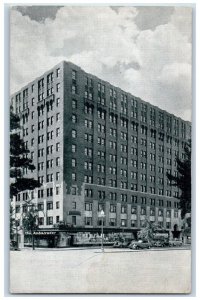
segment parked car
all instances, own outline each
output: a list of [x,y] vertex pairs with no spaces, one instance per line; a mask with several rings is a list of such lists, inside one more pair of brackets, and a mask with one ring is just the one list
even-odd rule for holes
[[165,246],[164,241],[156,240],[158,241],[154,241],[153,244],[154,247],[164,247]]
[[114,248],[122,248],[123,246],[122,247],[123,243],[122,241],[115,241],[113,245]]
[[150,249],[152,245],[150,242],[146,241],[138,240],[140,241],[135,241],[131,242],[131,244],[129,246],[130,249]]
[[170,247],[175,246],[182,246],[182,241],[180,240],[171,240],[170,242],[169,240],[169,245]]
[[133,240],[124,240],[126,241],[122,242],[122,248],[128,248],[132,241]]

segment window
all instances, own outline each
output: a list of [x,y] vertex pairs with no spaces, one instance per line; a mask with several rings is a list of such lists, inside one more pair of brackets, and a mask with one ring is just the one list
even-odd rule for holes
[[93,190],[91,189],[85,189],[85,196],[91,198],[89,197],[93,197]]
[[74,114],[72,114],[72,123],[77,123],[77,116]]
[[84,178],[84,182],[87,183],[93,183],[93,177],[91,176],[85,175]]
[[141,192],[147,192],[147,190],[146,186],[142,185],[141,186]]
[[109,226],[116,226],[116,218],[110,218],[109,221]]
[[113,187],[117,187],[117,181],[113,179],[110,179],[109,182],[109,186]]
[[56,143],[56,151],[59,151],[60,149],[60,143]]
[[150,187],[150,192],[151,194],[155,194],[155,187]]
[[85,119],[85,127],[91,129],[93,128],[93,122],[91,120]]
[[42,136],[38,136],[38,144],[43,143],[44,139],[44,135],[40,135]]
[[101,199],[105,199],[105,191],[98,191],[98,198]]
[[47,225],[53,225],[53,217],[47,217]]
[[171,211],[169,210],[167,210],[166,215],[167,218],[170,218],[171,216]]
[[47,197],[52,196],[53,196],[53,188],[47,188]]
[[76,130],[73,129],[72,132],[72,138],[76,138],[77,137],[77,133]]
[[53,202],[47,202],[47,210],[52,210],[53,208]]
[[76,80],[77,78],[77,72],[74,70],[72,70],[72,80]]
[[76,167],[76,159],[74,158],[72,158],[72,167]]
[[56,190],[56,195],[59,195],[60,193],[60,189],[57,185]]
[[44,203],[38,203],[38,209],[39,211],[43,211],[44,209]]
[[72,85],[72,93],[73,95],[77,93],[77,87],[74,85]]
[[133,203],[137,203],[137,196],[132,195],[131,198],[131,202]]
[[178,211],[174,211],[174,218],[178,218]]
[[56,160],[56,166],[60,166],[60,157],[57,157]]
[[56,136],[57,138],[60,134],[60,128],[56,128]]
[[60,75],[60,69],[59,67],[56,71],[56,76],[59,77]]
[[131,161],[131,165],[134,167],[137,167],[137,161],[132,159]]
[[39,217],[38,220],[39,226],[44,225],[44,217]]
[[125,219],[121,219],[121,225],[122,227],[126,227],[127,226],[126,223],[127,225],[127,220]]
[[114,200],[115,202],[117,199],[117,194],[112,192],[110,192],[109,196],[110,200]]
[[72,173],[72,180],[75,181],[76,181],[76,173]]
[[47,174],[47,182],[52,182],[53,180],[53,174]]
[[111,204],[110,207],[110,212],[112,212],[116,213],[116,205]]
[[59,209],[60,207],[60,202],[58,200],[56,203],[56,209]]
[[44,196],[44,190],[38,190],[38,198],[43,198]]
[[60,98],[57,98],[56,101],[56,106],[58,107],[60,104]]
[[98,109],[97,114],[98,114],[98,118],[99,118],[104,120],[105,118],[105,111]]
[[56,172],[56,181],[59,181],[60,177],[60,172]]
[[75,209],[76,211],[76,202],[72,202],[72,209]]
[[90,148],[85,147],[85,155],[91,157],[92,157],[93,152],[94,151]]
[[50,154],[54,153],[53,152],[53,145],[49,146],[47,148],[47,155]]
[[72,153],[75,153],[76,152],[76,148],[77,148],[75,144],[72,144]]
[[88,226],[92,226],[92,217],[85,217],[85,225]]
[[123,205],[121,207],[121,213],[126,213],[127,211],[127,207]]
[[59,121],[60,119],[60,113],[57,113],[56,116],[56,121]]
[[141,204],[147,205],[146,204],[147,202],[146,197],[141,197]]
[[131,208],[131,214],[137,214],[137,208],[133,206]]
[[77,108],[77,101],[73,99],[72,102],[72,108],[75,109]]
[[127,202],[127,195],[125,194],[121,194],[121,201],[123,202]]
[[76,195],[77,194],[76,187],[72,187],[71,191],[72,195]]

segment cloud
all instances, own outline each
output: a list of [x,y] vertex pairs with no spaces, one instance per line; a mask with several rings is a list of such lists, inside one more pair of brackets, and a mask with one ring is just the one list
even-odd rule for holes
[[[191,9],[178,7],[166,11],[168,16],[158,17],[158,10],[152,10],[152,20],[155,12],[155,19],[150,29],[148,27],[141,9],[136,7],[119,7],[115,9],[100,6],[96,7],[71,7],[67,6],[59,8],[53,18],[45,18],[42,23],[36,20],[29,15],[22,16],[21,12],[11,9],[11,52],[10,56],[11,64],[11,92],[15,91],[62,60],[68,60],[78,65],[87,71],[139,97],[186,119],[190,120],[191,98]],[[144,27],[140,24],[144,17]],[[141,21],[138,27],[138,20]],[[147,8],[144,13],[147,14]]]

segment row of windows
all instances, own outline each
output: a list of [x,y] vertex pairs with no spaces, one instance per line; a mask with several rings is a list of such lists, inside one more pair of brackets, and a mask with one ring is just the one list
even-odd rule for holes
[[[93,222],[92,217],[85,217],[84,220],[86,226],[90,226],[94,225],[91,223]],[[109,218],[109,226],[116,226],[117,222],[116,223],[116,218]],[[120,223],[121,227],[127,227],[127,219],[120,219]],[[46,220],[46,224],[49,225],[53,225],[53,217],[47,217]],[[44,217],[39,217],[38,220],[38,225],[40,226],[44,225]],[[137,220],[131,220],[131,227],[137,227]],[[145,222],[144,220],[140,220],[139,226],[141,227],[145,227]],[[76,216],[72,216],[72,224],[75,225],[76,225]],[[97,222],[98,226],[101,226],[102,224],[102,219],[98,219]],[[166,222],[166,228],[171,228],[171,222]],[[158,225],[162,227],[163,227],[163,221],[158,221]],[[57,224],[60,220],[60,216],[56,216],[56,222]],[[105,224],[105,220],[103,220],[104,226]],[[19,227],[19,224],[18,225]]]
[[[91,226],[93,225],[92,221],[92,217],[85,217],[85,225],[87,226]],[[116,226],[117,224],[116,218],[109,218],[109,226]],[[120,226],[123,227],[127,227],[127,219],[120,219]],[[136,220],[130,220],[130,226],[133,227],[137,227],[138,225],[138,221]],[[145,221],[144,220],[140,220],[139,223],[139,227],[145,227],[146,225]],[[169,229],[171,228],[171,222],[166,222],[166,228]],[[163,221],[158,221],[158,225],[161,227],[163,227],[164,224]],[[100,226],[102,225],[102,220],[100,219],[98,219],[97,223],[99,227]],[[103,224],[105,225],[105,220],[103,220]]]
[[[52,172],[51,174],[47,174],[46,177],[46,182],[53,182],[54,178],[54,176]],[[56,172],[55,177],[56,181],[59,181],[60,179],[60,172]],[[38,179],[41,184],[45,183],[44,182],[44,176],[39,176]]]
[[[147,119],[146,112],[142,111],[141,114],[141,121],[146,122],[147,122]],[[115,109],[117,109],[117,105],[115,101],[114,103],[112,98],[110,102],[110,108]],[[131,117],[137,118],[138,115],[137,110],[133,109],[132,109],[131,113]],[[117,120],[116,116],[112,115],[110,115],[110,120],[112,123],[116,123],[117,121]],[[150,115],[150,124],[155,126],[155,117],[154,117]],[[184,123],[182,123],[182,133],[181,131],[183,138],[185,135],[185,129],[186,127]],[[167,132],[171,133],[171,125],[167,122],[166,124],[167,128]],[[85,108],[85,112],[88,113],[93,114],[93,108],[90,107],[90,111],[89,112],[87,108]],[[123,107],[121,107],[121,112],[125,114],[127,114],[127,109]],[[73,108],[77,108],[77,105],[76,100],[73,100],[72,105]],[[159,122],[159,128],[162,129],[163,129],[163,123],[161,122]],[[175,134],[178,134],[177,128],[175,128]],[[146,134],[146,129],[145,130],[144,128],[143,133]],[[103,115],[102,119],[105,119],[105,115]],[[125,127],[127,126],[123,124],[122,126],[126,126]],[[104,104],[106,104],[105,103],[101,103]],[[105,102],[105,98],[104,101]],[[99,100],[98,102],[100,102]]]
[[[85,105],[85,113],[93,115],[93,107],[89,106],[90,105]],[[110,122],[114,123],[112,124],[117,124],[117,116],[110,114],[109,117]],[[147,130],[148,130],[146,126],[142,125],[141,128],[141,134],[147,135]],[[99,109],[98,111],[98,117],[102,119],[105,119],[105,113],[103,110],[101,113]],[[145,114],[142,110],[141,121],[146,123],[147,121],[146,112]],[[135,130],[137,133],[138,129],[138,123],[134,124],[134,122],[132,122],[131,125],[131,129]],[[122,126],[126,128],[128,127],[126,119],[121,119],[121,126]],[[156,138],[156,130],[151,129],[150,132],[150,134],[152,138]],[[72,100],[72,108],[75,109],[77,108],[77,102],[76,100]],[[159,140],[164,141],[164,134],[160,132],[158,136]],[[133,111],[131,111],[131,116],[136,118],[137,116],[137,112]],[[167,143],[170,143],[171,145],[171,139],[170,135],[169,138],[167,135],[166,139]],[[122,113],[127,114],[127,109],[123,108],[121,110]],[[182,131],[181,134],[184,139],[186,134],[185,131]],[[155,126],[155,121],[153,122],[152,118],[151,120],[150,118],[150,124]],[[178,131],[176,128],[174,131],[175,136],[176,135],[178,135]],[[164,129],[162,125],[161,126],[159,122],[159,128],[163,130]],[[170,131],[167,127],[167,132],[170,133],[171,133],[171,129]],[[102,98],[98,101],[103,104],[102,102]],[[175,142],[175,146],[177,146],[177,142]],[[113,108],[113,104],[112,103],[111,108]],[[167,125],[168,127],[168,122]]]
[[[91,189],[85,189],[85,196],[88,197],[93,197],[93,190]],[[106,199],[106,195],[105,191],[98,191],[98,198],[101,199]],[[109,194],[109,199],[112,200],[117,201],[117,193],[111,192]],[[123,202],[127,202],[128,201],[128,197],[127,194],[121,194],[120,196],[120,200]],[[138,203],[138,197],[133,195],[131,197],[131,202],[134,203]],[[151,205],[155,206],[156,205],[156,201],[154,198],[150,198],[149,200]],[[147,201],[146,197],[141,197],[141,203],[143,204],[147,204]],[[164,201],[160,199],[158,201],[158,205],[160,206],[164,206]],[[171,207],[171,201],[167,200],[166,205],[167,203],[167,207]],[[174,202],[174,207],[177,208],[178,208],[178,202]],[[74,193],[76,194],[76,189],[75,187]]]
[[[131,214],[136,214],[140,213],[141,215],[145,215],[147,214],[147,210],[146,207],[140,207],[140,212],[138,206],[131,206]],[[93,204],[91,203],[85,203],[85,210],[88,211],[92,211],[93,209]],[[113,204],[110,204],[109,211],[109,212],[116,213],[117,211],[117,206]],[[156,212],[155,208],[150,208],[149,212],[150,216],[155,216]],[[123,213],[127,213],[127,206],[122,205],[120,210],[122,214]],[[105,206],[103,204],[99,204],[98,207],[98,211],[105,210]],[[164,216],[164,212],[163,209],[158,209],[158,216]],[[166,213],[166,217],[171,217],[171,210],[167,210]],[[174,216],[177,217],[178,212],[176,211],[174,211]],[[143,204],[147,204],[142,202],[141,202]]]
[[[49,188],[47,188],[46,191],[46,196],[48,197],[53,196],[53,188],[51,187]],[[38,197],[39,199],[44,197],[44,190],[42,189],[38,189]],[[56,186],[56,189],[55,187],[56,193],[54,194],[59,195],[60,193],[60,187]]]
[[[53,162],[55,161],[52,159],[48,160],[46,162],[46,166],[47,170],[48,168],[52,168],[53,166]],[[38,170],[41,171],[39,170],[44,170],[44,162],[39,162],[38,165]],[[56,163],[56,166],[60,166],[60,157],[58,157],[55,159]]]
[[[85,148],[84,152],[86,156],[91,157],[93,156],[93,149],[91,148],[85,147]],[[126,157],[120,157],[120,163],[124,165],[128,165],[128,158]],[[135,168],[139,167],[138,166],[138,161],[133,159],[130,160],[130,165]],[[109,160],[112,162],[116,162],[117,160],[117,155],[111,154],[109,154]],[[105,159],[105,152],[103,151],[98,150],[98,157],[102,159]],[[147,163],[145,162],[140,162],[140,168],[146,170],[147,168]],[[150,171],[155,172],[156,166],[157,165],[151,164],[149,165]],[[158,171],[160,174],[164,174],[164,167],[158,166]],[[73,144],[72,145],[72,153],[76,153],[77,149],[77,145]],[[155,154],[150,153],[150,159],[155,161],[157,159],[156,158]],[[98,144],[104,145],[104,139],[99,137]],[[169,165],[173,164],[171,162],[171,159],[167,158],[165,162]],[[134,147],[133,149],[133,153],[131,153],[136,155],[137,152],[136,151]],[[159,157],[159,162],[163,162],[163,158],[161,157]],[[167,173],[171,173],[171,169],[166,169]],[[174,171],[174,175],[177,177],[178,174],[177,171]],[[142,157],[145,157],[145,151],[142,152]]]

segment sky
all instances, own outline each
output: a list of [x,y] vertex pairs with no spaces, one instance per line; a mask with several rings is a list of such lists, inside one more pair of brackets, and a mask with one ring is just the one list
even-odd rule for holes
[[180,6],[140,6],[39,6],[16,6],[11,8],[10,15],[10,91],[13,93],[63,60],[70,61],[78,65],[86,71],[148,102],[172,113],[185,120],[191,120],[192,82],[192,8]]

